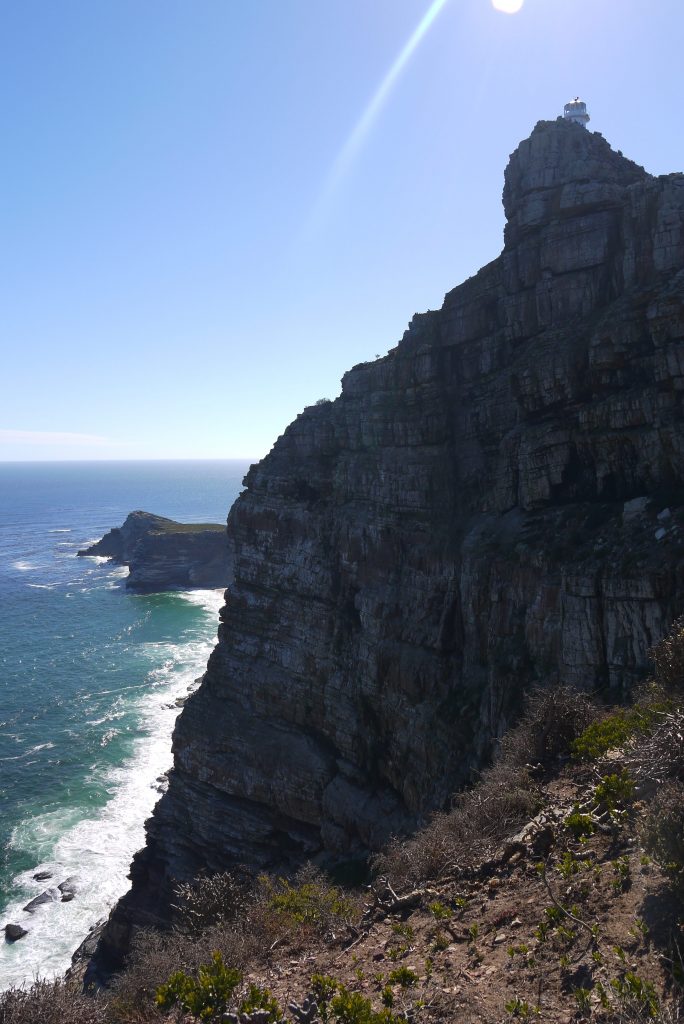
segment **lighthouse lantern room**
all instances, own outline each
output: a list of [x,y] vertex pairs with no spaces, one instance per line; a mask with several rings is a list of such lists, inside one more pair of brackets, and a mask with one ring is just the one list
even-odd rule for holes
[[586,103],[577,97],[564,105],[564,118],[569,121],[579,124],[585,127],[589,121],[590,117],[587,111]]

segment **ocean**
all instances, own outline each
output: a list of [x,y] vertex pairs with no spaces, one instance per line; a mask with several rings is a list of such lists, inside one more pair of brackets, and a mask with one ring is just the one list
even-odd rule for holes
[[[124,589],[127,570],[102,559],[76,557],[76,552],[122,522],[130,510],[142,509],[183,521],[224,522],[250,463],[244,461],[198,462],[0,463],[0,928],[10,921],[28,929],[28,935],[10,945],[0,936],[0,989],[64,972],[75,948],[129,886],[127,875],[133,853],[144,844],[144,824],[160,794],[160,778],[171,764],[170,741],[178,705],[200,676],[215,642],[222,591],[169,592],[139,596]],[[69,903],[53,900],[28,913],[22,909],[31,898],[73,876],[76,895]],[[51,879],[40,882],[32,878],[37,872],[51,872]]]

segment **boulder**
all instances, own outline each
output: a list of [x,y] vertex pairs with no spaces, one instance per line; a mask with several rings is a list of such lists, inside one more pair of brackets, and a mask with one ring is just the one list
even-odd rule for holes
[[47,903],[59,901],[61,898],[61,892],[56,888],[52,888],[42,892],[42,893],[35,897],[24,906],[23,910],[29,913],[33,913],[41,906]]

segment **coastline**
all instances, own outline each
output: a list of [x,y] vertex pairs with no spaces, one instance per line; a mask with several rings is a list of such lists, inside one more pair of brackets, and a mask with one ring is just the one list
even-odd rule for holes
[[[13,831],[11,843],[16,848],[45,854],[30,868],[13,879],[22,894],[4,909],[2,921],[20,924],[29,934],[13,944],[4,943],[0,963],[0,990],[36,979],[64,974],[70,968],[73,953],[131,885],[127,875],[133,855],[144,843],[144,821],[149,817],[165,785],[165,774],[171,765],[171,734],[183,699],[195,688],[215,641],[215,624],[211,623],[204,644],[178,645],[172,656],[160,647],[161,663],[151,668],[145,679],[139,681],[133,703],[141,735],[135,740],[132,754],[125,762],[108,770],[103,781],[112,796],[91,816],[69,820],[50,812]],[[30,914],[22,909],[30,900],[69,877],[76,876],[77,896],[69,902],[49,901]],[[223,590],[176,592],[175,598],[200,607],[216,619],[223,600]],[[50,880],[35,881],[33,875],[50,871]]]

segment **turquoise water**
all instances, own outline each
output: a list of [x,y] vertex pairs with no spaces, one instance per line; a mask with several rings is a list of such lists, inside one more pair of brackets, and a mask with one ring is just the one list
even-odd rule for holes
[[[137,595],[125,591],[126,570],[101,559],[76,558],[76,551],[123,521],[129,511],[140,508],[183,521],[223,521],[240,488],[248,462],[0,464],[0,928],[9,920],[23,925],[30,933],[12,945],[0,941],[0,988],[67,969],[73,950],[126,888],[130,857],[144,843],[143,824],[159,796],[160,777],[170,764],[170,736],[178,709],[176,700],[185,696],[203,670],[215,641],[222,591],[203,591]],[[29,899],[75,875],[77,894],[71,902],[50,901],[30,915],[22,909]],[[51,871],[53,878],[41,883],[32,878],[39,871]]]

